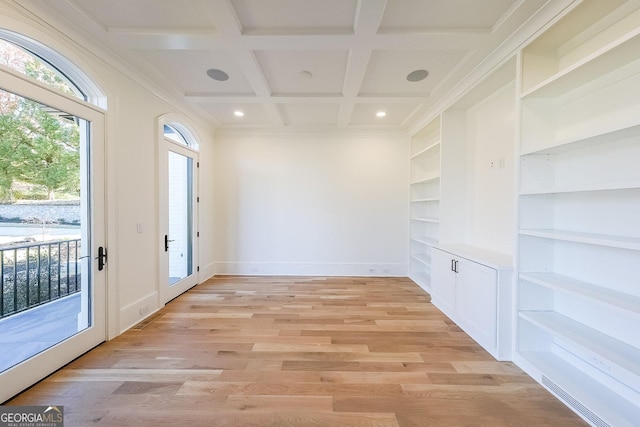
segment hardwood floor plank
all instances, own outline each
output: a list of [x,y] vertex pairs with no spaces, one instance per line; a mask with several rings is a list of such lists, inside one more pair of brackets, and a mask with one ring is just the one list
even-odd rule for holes
[[473,426],[585,426],[584,422],[512,363],[496,361],[430,303],[429,295],[407,278],[306,277],[245,277],[223,276],[202,283],[176,299],[139,326],[102,345],[6,403],[13,405],[64,405],[66,427],[156,426],[345,426],[352,427]]
[[117,369],[72,369],[62,370],[49,377],[49,381],[54,382],[84,382],[89,381],[98,382],[115,381],[119,382],[134,381],[169,381],[175,379],[181,382],[188,381],[208,381],[214,378],[220,378],[221,374],[227,371],[222,370],[192,369]]
[[293,396],[263,395],[232,395],[227,398],[226,403],[229,409],[234,409],[240,411],[270,411],[274,408],[279,408],[280,411],[298,411],[302,410],[306,411],[332,413],[333,401],[332,396]]

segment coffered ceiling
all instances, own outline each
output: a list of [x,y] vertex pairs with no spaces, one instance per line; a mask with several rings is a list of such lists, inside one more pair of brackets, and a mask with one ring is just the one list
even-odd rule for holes
[[[132,66],[152,84],[182,98],[220,128],[356,128],[409,129],[436,103],[494,52],[547,4],[547,0],[49,0],[45,1],[27,0],[21,4],[38,14],[52,16],[98,42]],[[408,81],[408,75],[417,70],[426,70],[429,74],[422,81]],[[222,71],[228,78],[221,81],[210,78],[206,72],[212,69]],[[386,112],[385,117],[377,117],[377,112]],[[241,118],[233,114],[237,111],[244,113]]]

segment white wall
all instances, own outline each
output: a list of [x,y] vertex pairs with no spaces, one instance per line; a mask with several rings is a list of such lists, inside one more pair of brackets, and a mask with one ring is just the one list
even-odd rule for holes
[[215,247],[216,273],[222,274],[376,275],[403,276],[407,274],[408,246],[408,179],[409,138],[400,137],[361,137],[328,135],[264,135],[235,133],[218,135],[215,145],[216,218]]
[[515,165],[516,112],[515,101],[515,87],[513,82],[497,91],[487,99],[467,111],[467,188],[469,199],[467,217],[467,243],[505,254],[513,255],[515,241],[513,233],[515,226],[516,192]]

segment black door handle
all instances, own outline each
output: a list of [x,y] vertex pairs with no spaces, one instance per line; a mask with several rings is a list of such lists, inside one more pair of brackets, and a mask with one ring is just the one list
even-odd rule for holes
[[98,261],[98,271],[102,271],[103,270],[107,260],[107,253],[105,248],[101,246],[98,249],[98,255],[96,258]]
[[169,242],[173,242],[175,240],[170,240],[168,239],[168,235],[165,234],[164,239],[165,248],[165,252],[167,252],[169,248]]

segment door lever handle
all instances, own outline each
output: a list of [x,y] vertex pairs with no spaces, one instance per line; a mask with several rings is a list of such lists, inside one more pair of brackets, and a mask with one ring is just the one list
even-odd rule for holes
[[164,239],[165,248],[165,252],[167,252],[169,248],[169,242],[173,242],[175,240],[169,240],[167,234],[165,234]]
[[102,271],[103,270],[107,260],[107,252],[105,248],[101,246],[98,249],[98,255],[96,258],[98,261],[98,271]]

